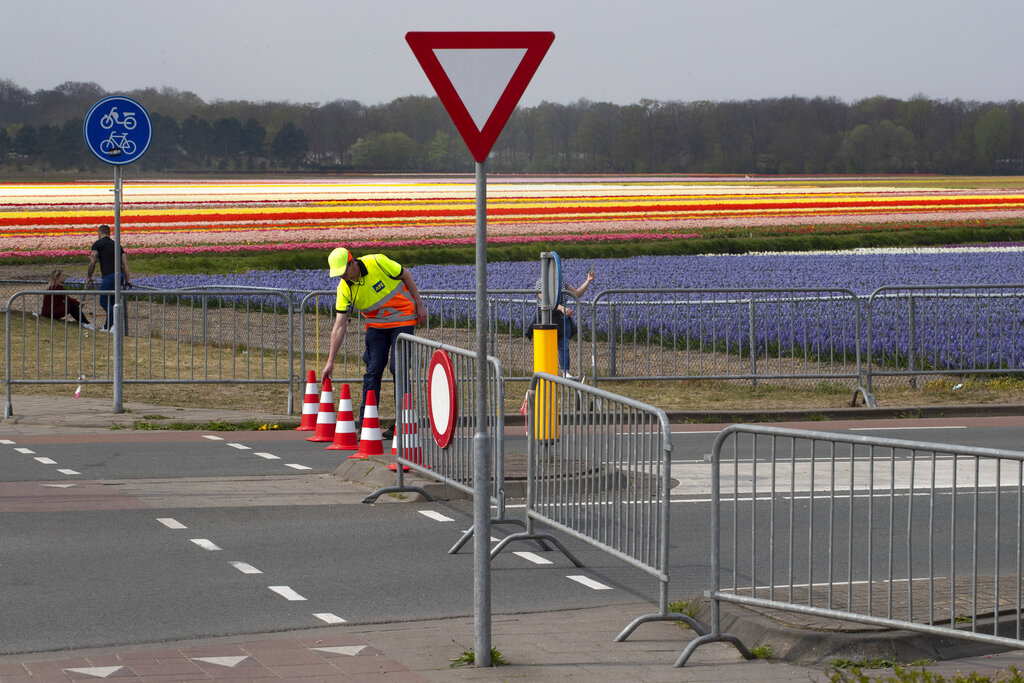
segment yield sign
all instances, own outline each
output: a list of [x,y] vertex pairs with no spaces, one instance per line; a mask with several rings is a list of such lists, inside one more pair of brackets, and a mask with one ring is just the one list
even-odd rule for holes
[[407,32],[406,39],[427,77],[476,161],[484,161],[511,115],[554,39],[554,32]]

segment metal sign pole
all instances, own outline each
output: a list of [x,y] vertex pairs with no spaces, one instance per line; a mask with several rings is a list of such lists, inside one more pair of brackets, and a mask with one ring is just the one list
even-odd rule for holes
[[107,324],[113,335],[113,413],[118,414],[123,413],[122,401],[123,397],[123,345],[124,321],[121,280],[122,276],[121,259],[120,218],[122,198],[122,169],[121,165],[115,165],[114,194],[114,293],[113,322],[108,319]]
[[479,667],[491,667],[490,507],[491,463],[491,439],[488,433],[488,400],[487,324],[486,179],[484,162],[476,162],[476,349],[477,385],[476,419],[477,431],[474,438],[474,565],[475,665]]

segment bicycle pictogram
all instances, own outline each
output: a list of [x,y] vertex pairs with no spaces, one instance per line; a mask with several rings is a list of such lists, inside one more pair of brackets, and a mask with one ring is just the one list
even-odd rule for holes
[[128,139],[127,133],[116,133],[112,132],[109,138],[100,143],[100,150],[107,155],[118,150],[125,155],[130,155],[134,154],[136,147],[135,143]]
[[121,117],[118,116],[117,107],[112,107],[110,111],[100,119],[100,126],[104,129],[110,130],[115,124],[124,126],[126,130],[130,130],[134,129],[136,125],[135,112],[127,112]]

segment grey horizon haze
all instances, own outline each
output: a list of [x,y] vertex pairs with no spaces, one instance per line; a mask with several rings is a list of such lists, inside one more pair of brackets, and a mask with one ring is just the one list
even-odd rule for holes
[[93,82],[110,92],[166,87],[194,93],[206,101],[231,100],[320,103],[343,99],[374,105],[405,96],[435,94],[404,40],[406,31],[473,30],[551,30],[557,38],[521,101],[527,107],[546,101],[566,104],[582,99],[628,105],[647,99],[662,101],[720,101],[788,97],[835,97],[850,102],[878,95],[904,99],[920,96],[936,100],[1007,101],[1020,99],[1018,33],[1024,22],[1024,4],[1016,0],[976,0],[970,4],[945,0],[868,0],[852,3],[823,0],[730,1],[654,0],[293,0],[279,3],[266,0],[35,0],[29,3],[7,1],[0,26],[0,77],[32,91],[53,88],[66,81]]

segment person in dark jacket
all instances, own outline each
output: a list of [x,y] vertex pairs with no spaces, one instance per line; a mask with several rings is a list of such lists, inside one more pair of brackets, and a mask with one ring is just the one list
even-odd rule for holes
[[[40,316],[62,321],[68,315],[88,329],[94,329],[93,324],[89,322],[81,308],[81,301],[69,295],[53,295],[49,294],[43,296],[43,301]],[[65,273],[60,269],[54,269],[50,275],[47,290],[64,291]]]

